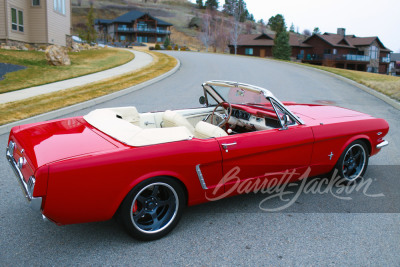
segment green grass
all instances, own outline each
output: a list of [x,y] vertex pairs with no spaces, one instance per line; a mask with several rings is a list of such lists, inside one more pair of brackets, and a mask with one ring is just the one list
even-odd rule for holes
[[6,74],[4,80],[0,81],[0,93],[8,92],[31,87],[80,76],[112,68],[123,64],[133,59],[134,55],[128,51],[113,49],[101,49],[97,50],[86,50],[76,53],[71,52],[69,55],[71,62],[71,66],[52,66],[47,63],[44,52],[32,51],[22,51],[0,50],[0,62],[21,65],[27,67],[26,69]]

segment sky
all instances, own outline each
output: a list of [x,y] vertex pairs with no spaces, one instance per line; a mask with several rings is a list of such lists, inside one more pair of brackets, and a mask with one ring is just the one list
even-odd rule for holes
[[[314,27],[318,27],[322,33],[327,32],[336,33],[338,28],[346,28],[346,34],[352,34],[361,37],[378,36],[381,42],[395,53],[400,53],[400,0],[301,0],[245,0],[249,12],[253,14],[256,20],[262,19],[267,22],[270,17],[280,13],[284,16],[288,29],[293,22],[296,30],[299,26],[299,32],[303,32],[304,28],[312,31]],[[224,4],[226,0],[219,0],[220,6]],[[195,0],[190,1],[195,3]]]

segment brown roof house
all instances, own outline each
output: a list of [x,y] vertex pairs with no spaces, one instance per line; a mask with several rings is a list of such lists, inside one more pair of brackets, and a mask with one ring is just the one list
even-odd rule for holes
[[[263,57],[272,57],[272,50],[274,43],[275,34],[269,34],[264,33],[260,34],[247,34],[239,35],[237,47],[237,54],[244,55]],[[289,38],[289,43],[292,49],[292,57],[296,58],[298,54],[303,53],[305,48],[310,48],[311,46],[303,43],[304,39],[305,39],[302,35],[294,33],[290,33]],[[234,54],[234,46],[230,44],[229,47],[231,54]]]
[[389,74],[394,75],[400,76],[400,53],[392,53],[389,67]]
[[[377,37],[357,37],[353,35],[346,35],[344,28],[339,28],[336,34],[329,33],[319,34],[315,34],[306,39],[304,35],[294,33],[290,33],[289,43],[292,49],[292,57],[307,63],[363,71],[382,73],[387,74],[389,70],[390,56],[391,50],[387,49]],[[238,40],[237,53],[243,55],[247,55],[263,57],[272,57],[272,49],[274,45],[274,34],[264,34],[259,35],[250,34],[240,35]],[[234,46],[229,44],[230,53],[234,55]]]
[[63,46],[67,46],[67,40],[70,40],[71,20],[71,5],[70,0],[0,0],[0,43],[5,43],[11,46],[19,46],[27,43],[32,44],[55,44]]
[[149,14],[134,10],[131,11],[112,20],[98,19],[95,20],[95,29],[97,30],[100,41],[107,42],[116,42],[129,43],[134,42],[149,43],[164,42],[165,38],[171,34],[170,27],[173,25]]
[[303,42],[309,45],[313,48],[307,50],[305,56],[301,58],[303,62],[320,65],[356,70],[387,74],[390,61],[390,54],[392,51],[386,48],[379,39],[378,37],[357,37],[354,35],[345,35],[345,29],[339,28],[336,34],[329,33],[319,34],[314,34]]

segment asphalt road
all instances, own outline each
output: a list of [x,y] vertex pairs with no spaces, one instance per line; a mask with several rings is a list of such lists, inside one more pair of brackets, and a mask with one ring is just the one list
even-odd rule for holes
[[[3,155],[0,160],[0,241],[0,265],[172,265],[265,265],[270,266],[305,265],[400,266],[400,158],[400,111],[395,109],[358,88],[325,74],[285,63],[242,57],[193,53],[169,52],[181,60],[182,65],[179,71],[169,78],[126,96],[96,106],[96,108],[133,105],[141,112],[199,106],[198,99],[202,93],[201,82],[214,79],[239,81],[269,88],[280,100],[313,103],[325,101],[387,119],[391,127],[387,139],[391,144],[379,154],[371,158],[369,168],[366,175],[372,182],[365,194],[362,189],[347,195],[351,200],[343,200],[334,196],[338,192],[320,194],[302,193],[287,209],[276,212],[267,212],[259,208],[276,208],[288,203],[276,198],[261,202],[274,194],[249,194],[188,208],[177,228],[165,238],[151,242],[139,242],[128,236],[120,225],[113,220],[102,222],[59,227],[42,221],[40,215],[29,209],[11,170]],[[0,147],[6,148],[7,135],[1,135]],[[87,114],[89,110],[82,110],[64,117]]]

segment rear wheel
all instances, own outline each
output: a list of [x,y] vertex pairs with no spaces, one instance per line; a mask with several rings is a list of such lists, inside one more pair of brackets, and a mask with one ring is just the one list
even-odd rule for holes
[[337,162],[335,167],[338,172],[338,174],[344,181],[348,183],[355,182],[363,177],[367,169],[369,157],[368,149],[364,142],[360,140],[356,140],[346,147],[346,148]]
[[184,191],[179,183],[167,177],[157,177],[146,180],[135,187],[126,197],[121,206],[120,213],[122,221],[125,227],[132,236],[138,239],[145,240],[153,240],[161,238],[170,232],[177,224],[180,219],[184,207],[186,202]]

